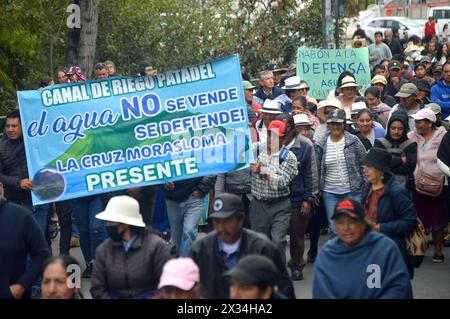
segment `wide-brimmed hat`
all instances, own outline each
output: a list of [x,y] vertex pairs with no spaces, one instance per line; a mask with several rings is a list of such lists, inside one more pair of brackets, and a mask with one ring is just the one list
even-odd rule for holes
[[386,86],[387,85],[387,81],[385,77],[382,75],[376,75],[372,78],[371,83],[373,85],[380,83]]
[[338,88],[341,89],[350,87],[354,87],[357,88],[358,91],[362,86],[357,84],[355,78],[354,78],[351,76],[346,76],[342,79],[341,84],[342,85]]
[[261,110],[262,113],[279,114],[283,113],[282,112],[279,107],[279,106],[278,102],[274,100],[266,99],[263,104],[263,106]]
[[298,76],[294,76],[287,78],[285,81],[285,86],[282,87],[283,90],[293,90],[300,89],[301,83],[300,77]]
[[96,218],[107,221],[113,222],[117,222],[133,226],[141,227],[145,227],[145,224],[142,219],[142,215],[140,214],[138,201],[130,196],[123,195],[121,196],[116,196],[111,198],[108,203],[105,210],[95,216]]
[[294,115],[294,120],[295,126],[300,126],[307,125],[311,126],[312,124],[309,119],[307,115],[302,113]]
[[359,101],[361,102],[356,102],[352,104],[351,111],[351,115],[355,115],[356,114],[360,111],[364,109],[367,109],[367,106],[365,102]]
[[342,104],[340,100],[336,98],[333,97],[326,100],[323,100],[319,102],[317,110],[317,115],[320,119],[325,120],[326,116],[324,113],[326,107],[328,106],[332,106],[339,109],[342,108]]
[[390,166],[392,158],[392,155],[386,150],[381,148],[375,147],[374,147],[369,150],[369,152],[363,157],[362,161],[364,165],[367,165],[375,168],[378,169],[383,172],[390,172]]

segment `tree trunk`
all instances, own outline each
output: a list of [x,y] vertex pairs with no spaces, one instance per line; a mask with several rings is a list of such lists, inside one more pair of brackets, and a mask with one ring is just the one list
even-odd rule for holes
[[[67,54],[66,59],[66,65],[68,66],[72,66],[77,64],[78,52],[78,48],[80,37],[80,29],[78,28],[72,28],[69,33],[69,42]],[[72,4],[80,5],[80,0],[74,0]]]
[[94,61],[96,45],[98,18],[98,9],[100,0],[80,0],[81,18],[81,28],[78,47],[78,55],[76,61],[78,65],[85,74],[87,78],[91,78]]
[[80,6],[81,22],[81,29],[74,28],[70,31],[69,38],[69,48],[67,56],[67,64],[71,66],[75,65],[79,66],[87,78],[91,78],[91,76],[94,60],[97,34],[98,14],[98,8],[100,0],[74,0],[73,3]]

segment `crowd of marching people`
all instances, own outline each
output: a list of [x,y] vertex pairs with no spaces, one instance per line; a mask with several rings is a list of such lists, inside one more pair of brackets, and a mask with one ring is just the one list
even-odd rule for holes
[[[413,298],[411,283],[417,263],[412,262],[408,236],[422,226],[433,242],[432,263],[443,263],[444,257],[442,247],[450,244],[449,222],[450,202],[448,187],[450,173],[450,44],[431,36],[426,43],[415,36],[403,43],[394,30],[386,33],[376,32],[374,43],[368,47],[372,75],[371,86],[363,91],[351,71],[342,72],[327,99],[318,101],[308,95],[310,87],[295,71],[295,66],[264,70],[257,81],[252,81],[244,71],[242,80],[255,161],[247,168],[237,171],[69,200],[49,205],[33,206],[31,200],[32,182],[28,175],[19,110],[7,114],[5,132],[0,148],[0,298],[61,298],[83,298],[79,285],[67,285],[70,266],[80,269],[80,262],[70,256],[70,249],[78,237],[85,266],[80,277],[91,280],[90,292],[93,298],[176,299],[216,298],[273,299],[296,298],[293,282],[304,279],[303,270],[307,262],[314,264],[313,298]],[[171,237],[168,242],[151,226],[156,194],[160,189],[164,192]],[[56,77],[59,84],[87,81],[80,67],[59,68]],[[213,197],[208,218],[211,230],[205,237],[197,238],[205,196]],[[120,76],[113,61],[94,65],[94,80]],[[59,226],[59,256],[51,256],[52,224],[55,213]],[[145,60],[139,66],[138,76],[154,76],[158,70]],[[367,275],[372,264],[382,275],[382,283],[374,281],[375,289],[368,284]],[[322,247],[318,247],[319,237],[324,228],[329,230],[329,239]],[[44,77],[39,82],[39,88],[55,84],[52,78]],[[305,253],[305,237],[309,234],[309,250]]]

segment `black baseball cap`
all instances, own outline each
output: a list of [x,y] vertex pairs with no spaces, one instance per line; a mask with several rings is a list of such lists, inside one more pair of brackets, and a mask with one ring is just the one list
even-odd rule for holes
[[278,272],[273,262],[267,257],[262,255],[250,254],[240,259],[235,267],[225,273],[225,276],[229,277],[238,281],[243,284],[264,284],[269,286],[273,286],[277,284],[279,279]]
[[396,60],[391,60],[393,61],[390,61],[388,65],[388,69],[391,70],[397,69],[399,70],[401,69],[400,62]]
[[234,194],[228,193],[221,193],[214,198],[213,205],[213,212],[209,216],[209,218],[214,218],[225,219],[233,215],[238,212],[244,212],[244,207],[242,202],[242,198]]
[[346,198],[345,198],[338,203],[335,208],[334,211],[332,218],[333,219],[341,215],[346,215],[354,219],[359,220],[364,220],[364,213],[362,208],[359,202]]
[[346,119],[346,114],[345,110],[341,109],[334,109],[334,110],[327,114],[327,123],[333,123],[331,122],[338,123],[345,123]]

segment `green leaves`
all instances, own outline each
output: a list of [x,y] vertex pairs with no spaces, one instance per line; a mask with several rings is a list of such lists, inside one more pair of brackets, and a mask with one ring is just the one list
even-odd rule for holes
[[[100,2],[98,22],[98,34],[95,61],[111,60],[115,62],[120,74],[133,75],[137,73],[139,61],[148,60],[160,71],[167,70],[203,62],[234,53],[239,53],[242,65],[254,76],[272,62],[276,62],[285,66],[295,62],[296,51],[299,46],[319,47],[322,41],[321,30],[322,19],[321,0],[240,0],[236,1],[222,0],[117,0]],[[74,1],[64,0],[2,0],[0,4],[0,74],[0,113],[15,107],[15,89],[34,89],[39,78],[45,75],[56,77],[56,69],[64,64],[69,47],[69,30],[65,24],[68,14],[65,10]]]

